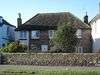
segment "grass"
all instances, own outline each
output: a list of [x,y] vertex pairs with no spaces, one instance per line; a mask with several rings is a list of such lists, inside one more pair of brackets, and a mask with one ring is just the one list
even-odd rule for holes
[[19,66],[15,65],[17,66],[13,65],[0,65],[0,75],[100,75],[100,70],[99,72],[100,68],[100,67],[69,67],[63,66],[65,67],[60,67],[54,66],[56,67],[52,67],[48,66],[50,67],[46,66],[45,67],[43,66]]

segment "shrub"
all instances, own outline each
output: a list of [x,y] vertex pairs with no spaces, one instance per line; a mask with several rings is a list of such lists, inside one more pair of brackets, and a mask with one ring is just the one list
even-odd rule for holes
[[13,42],[3,48],[0,49],[1,53],[2,52],[14,53],[19,52],[25,52],[27,50],[27,46],[14,42]]

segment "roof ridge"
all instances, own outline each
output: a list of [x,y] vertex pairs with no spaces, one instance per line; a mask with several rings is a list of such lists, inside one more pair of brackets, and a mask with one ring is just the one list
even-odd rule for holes
[[13,27],[17,27],[13,25],[8,22],[4,19],[3,18],[3,23],[6,25],[12,26]]
[[[56,13],[39,13],[34,16],[23,24],[24,25],[50,25],[48,26],[56,25],[63,22],[71,22],[72,19],[73,22],[71,23],[74,23],[74,27],[79,28],[77,27],[90,28],[90,26],[85,23],[81,20],[79,20],[81,19],[69,12],[58,12]],[[50,14],[52,15],[49,15]],[[57,15],[56,16],[56,14],[57,14]]]
[[55,14],[66,13],[71,13],[69,12],[53,12],[51,13],[37,13],[40,14]]

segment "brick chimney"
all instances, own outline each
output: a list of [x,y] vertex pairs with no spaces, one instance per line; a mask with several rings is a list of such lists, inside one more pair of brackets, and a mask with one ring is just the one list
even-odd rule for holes
[[17,25],[18,27],[22,25],[21,13],[18,13],[19,18],[18,16],[17,21]]

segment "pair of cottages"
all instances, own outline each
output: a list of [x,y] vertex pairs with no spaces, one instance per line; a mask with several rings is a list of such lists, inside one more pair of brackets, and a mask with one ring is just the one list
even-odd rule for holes
[[2,16],[0,16],[0,48],[4,47],[7,43],[15,40],[15,35],[14,37],[15,33],[15,28],[17,28],[13,25],[12,25],[5,20],[4,20]]
[[78,44],[76,48],[76,52],[82,53],[85,52],[92,52],[91,49],[92,51],[91,36],[91,28],[88,23],[88,18],[87,14],[84,18],[84,22],[83,22],[75,16],[72,14],[68,12],[63,12],[59,13],[40,13],[36,15],[27,21],[23,24],[22,23],[21,14],[19,14],[19,18],[17,19],[18,23],[18,27],[15,29],[16,33],[16,35],[15,40],[20,42],[22,44],[28,45],[27,46],[29,49],[30,50],[37,52],[44,52],[50,50],[50,46],[49,42],[51,38],[52,40],[55,31],[57,30],[57,27],[63,23],[70,23],[73,27],[77,29],[76,33],[78,40]]

